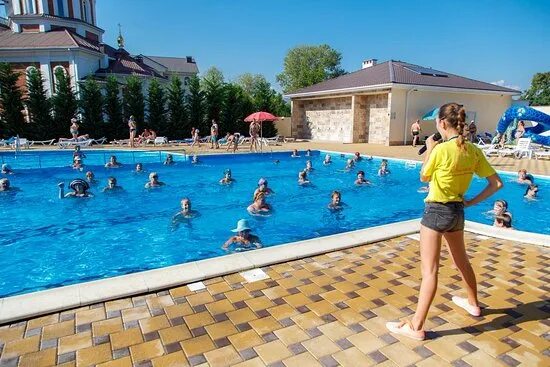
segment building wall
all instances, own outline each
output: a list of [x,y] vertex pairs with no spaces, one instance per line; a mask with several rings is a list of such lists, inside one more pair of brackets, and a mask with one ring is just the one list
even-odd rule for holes
[[325,141],[329,141],[349,143],[353,142],[353,122],[352,97],[341,97],[337,98],[330,98],[311,100],[292,100],[292,135],[298,138]]
[[[408,117],[406,123],[406,135],[407,143],[412,142],[412,137],[410,133],[410,127],[415,120],[421,118],[425,113],[434,108],[450,102],[456,102],[464,105],[469,119],[474,118],[479,132],[493,132],[499,119],[504,111],[511,105],[512,99],[510,95],[488,94],[477,94],[445,92],[412,91],[409,95],[409,104]],[[403,145],[405,122],[406,98],[407,90],[397,89],[392,89],[390,135],[389,137],[391,145]],[[421,121],[422,132],[421,137],[432,134],[436,132],[435,121]]]
[[366,95],[365,100],[364,109],[366,114],[367,142],[371,144],[380,144],[387,145],[389,144],[390,122],[390,102],[391,100],[390,93],[382,93],[384,94]]
[[281,117],[280,119],[274,122],[275,127],[277,130],[277,134],[281,136],[287,137],[291,137],[292,135],[292,118],[290,117]]

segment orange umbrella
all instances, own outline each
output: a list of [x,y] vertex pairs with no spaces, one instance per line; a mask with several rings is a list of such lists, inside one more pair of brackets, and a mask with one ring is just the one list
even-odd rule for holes
[[245,122],[260,121],[273,121],[278,120],[278,117],[277,117],[272,114],[267,112],[260,111],[254,113],[250,115],[244,119]]

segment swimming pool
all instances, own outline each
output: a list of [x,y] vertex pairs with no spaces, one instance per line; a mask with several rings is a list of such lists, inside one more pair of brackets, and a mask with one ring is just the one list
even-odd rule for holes
[[[160,164],[166,153],[114,151],[121,163],[130,163],[119,169],[106,169],[101,167],[112,151],[87,151],[86,168],[92,170],[100,184],[91,188],[95,198],[58,200],[56,184],[62,180],[66,183],[85,174],[67,167],[73,154],[69,151],[44,153],[22,153],[16,160],[11,152],[0,154],[18,173],[9,177],[13,186],[22,189],[17,194],[1,194],[0,211],[3,215],[0,242],[0,297],[82,282],[223,255],[222,244],[232,233],[238,219],[247,217],[265,245],[269,246],[421,217],[425,194],[416,192],[422,186],[418,179],[419,165],[406,167],[404,161],[390,160],[391,175],[384,177],[374,176],[381,160],[363,161],[351,173],[342,172],[346,159],[334,154],[332,166],[322,166],[323,152],[313,152],[311,159],[316,169],[310,175],[312,187],[297,186],[297,172],[304,167],[307,157],[290,158],[290,153],[202,156],[200,165],[191,165],[184,155],[175,155],[176,165],[167,167]],[[550,234],[549,209],[544,200],[550,187],[549,180],[538,179],[540,199],[531,203],[523,199],[524,187],[513,182],[514,175],[504,175],[505,188],[489,201],[467,210],[467,219],[489,224],[493,221],[484,215],[497,197],[507,199],[514,216],[514,227],[523,230]],[[251,217],[246,211],[258,180],[262,176],[267,178],[275,194],[267,200],[275,209],[270,217]],[[174,229],[171,225],[171,218],[179,209],[179,203],[182,197],[189,197],[200,216]],[[341,213],[330,213],[327,208],[331,192],[336,189],[342,191],[342,199],[348,206]],[[115,176],[126,191],[118,195],[100,193],[110,175]],[[150,191],[143,189],[148,173],[154,170],[168,186]],[[364,169],[372,187],[354,187],[355,171]],[[236,182],[229,187],[217,184],[225,168],[231,168]],[[143,162],[147,173],[137,174],[132,172],[135,162]],[[478,192],[485,182],[477,179],[472,186],[472,191]],[[39,159],[41,168],[36,168]]]

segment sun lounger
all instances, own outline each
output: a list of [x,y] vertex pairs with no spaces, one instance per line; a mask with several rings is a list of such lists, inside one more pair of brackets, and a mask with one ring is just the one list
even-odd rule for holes
[[168,143],[168,139],[165,137],[156,137],[153,143],[155,146],[162,145],[167,145]]
[[129,139],[125,139],[117,140],[116,139],[110,142],[110,144],[114,145],[120,145],[118,146],[127,145],[129,144]]
[[31,145],[39,144],[44,146],[47,145],[53,145],[55,143],[55,139],[49,139],[51,140],[34,141],[30,141]]
[[531,142],[530,138],[519,138],[516,147],[506,147],[502,148],[495,144],[491,144],[489,148],[483,150],[483,151],[487,157],[492,156],[499,156],[503,157],[508,156],[513,156],[516,158],[521,159],[525,155],[532,159],[533,150],[531,147]]
[[29,149],[31,145],[32,147],[32,142],[25,138],[15,138],[10,145],[11,148],[16,149],[17,147],[21,148],[22,147]]
[[280,140],[280,136],[278,134],[277,136],[269,138],[262,138],[263,142],[266,146],[271,145],[276,145],[278,144]]
[[194,141],[193,140],[192,138],[189,138],[185,139],[181,139],[171,140],[167,143],[176,145],[185,144],[190,144]]
[[83,147],[87,147],[91,145],[94,139],[76,140],[76,141],[72,139],[68,139],[66,140],[60,140],[58,143],[59,148],[62,149],[78,146]]
[[99,139],[92,139],[92,141],[91,145],[101,145],[106,144],[104,143],[108,140],[107,139],[106,137],[103,137]]
[[535,159],[548,158],[550,158],[550,150],[536,150],[538,151],[534,151],[533,153],[535,157]]

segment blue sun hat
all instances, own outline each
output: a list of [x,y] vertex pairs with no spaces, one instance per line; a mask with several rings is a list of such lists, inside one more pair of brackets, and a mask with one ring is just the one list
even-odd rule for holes
[[236,228],[232,230],[231,231],[236,233],[248,230],[250,231],[251,229],[249,225],[248,220],[244,219],[240,219],[237,223],[237,228]]

